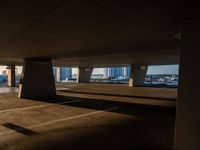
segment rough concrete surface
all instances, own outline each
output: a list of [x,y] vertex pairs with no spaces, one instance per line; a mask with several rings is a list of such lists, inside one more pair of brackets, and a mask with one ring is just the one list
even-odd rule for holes
[[173,149],[174,125],[175,111],[170,109],[156,109],[143,107],[139,107],[133,103],[129,105],[117,102],[106,100],[99,100],[91,98],[80,98],[69,96],[63,92],[57,92],[58,96],[55,98],[43,98],[35,100],[17,98],[17,88],[13,89],[9,88],[9,89],[4,88],[0,91],[7,91],[7,93],[1,93],[0,100],[0,149],[6,149],[17,150],[21,149],[26,150],[37,150],[74,149],[100,150],[113,149],[148,150],[152,149],[157,150],[169,150]]

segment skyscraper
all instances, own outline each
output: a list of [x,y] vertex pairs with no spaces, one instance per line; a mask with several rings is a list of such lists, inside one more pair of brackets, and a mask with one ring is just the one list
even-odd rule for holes
[[62,67],[60,72],[61,76],[61,81],[65,81],[72,78],[72,68],[68,68]]
[[129,78],[130,76],[130,67],[128,66],[126,67],[115,67],[105,68],[104,71],[104,76],[107,77],[111,77],[116,79],[120,77]]
[[124,72],[123,70],[124,77],[129,78],[130,78],[130,74],[131,70],[130,66],[126,66],[128,67],[123,67]]
[[72,78],[72,68],[60,67],[55,67],[53,68],[55,79],[55,81],[58,82],[65,81]]

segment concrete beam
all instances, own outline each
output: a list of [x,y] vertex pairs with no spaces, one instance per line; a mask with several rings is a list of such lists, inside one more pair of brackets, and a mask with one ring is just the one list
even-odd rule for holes
[[77,82],[80,83],[88,83],[90,80],[91,74],[92,76],[93,67],[79,67],[78,70],[78,75]]
[[7,69],[8,73],[8,86],[10,87],[15,86],[15,66],[13,63],[12,65],[8,65],[6,69]]
[[136,64],[132,64],[131,67],[131,73],[129,81],[129,86],[143,86],[144,84],[145,79],[148,67],[148,65],[144,64],[146,65]]
[[200,48],[200,16],[195,18],[191,18],[183,21],[182,26],[182,35],[181,48],[180,61],[179,86],[179,90],[177,105],[176,123],[175,146],[175,150],[200,150],[200,118],[200,93],[199,95],[200,87],[200,79],[199,81],[200,73],[199,68],[200,60],[200,56],[199,52]]
[[38,58],[30,58],[24,60],[23,74],[22,83],[20,86],[19,93],[19,97],[22,98],[33,98],[42,97],[55,96],[56,94],[55,83],[54,79],[53,72],[52,64],[50,59]]

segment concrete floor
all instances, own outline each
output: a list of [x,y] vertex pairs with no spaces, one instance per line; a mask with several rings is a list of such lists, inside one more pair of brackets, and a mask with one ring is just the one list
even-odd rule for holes
[[69,82],[67,83],[57,83],[56,85],[58,90],[62,90],[62,89],[66,90],[70,92],[84,93],[91,94],[89,93],[96,94],[112,95],[123,96],[133,96],[148,97],[157,98],[172,99],[172,100],[177,98],[177,89],[175,88],[158,88],[140,87],[130,87],[126,84],[113,84],[95,83],[77,83]]
[[[1,93],[0,98],[0,149],[11,149],[17,150],[21,149],[28,150],[39,150],[72,149],[74,150],[79,149],[100,150],[111,149],[115,150],[120,149],[129,150],[147,150],[151,149],[156,150],[169,150],[173,149],[174,126],[175,113],[174,109],[155,109],[152,107],[145,107],[132,103],[130,99],[138,101],[140,99],[136,94],[137,98],[125,96],[125,103],[124,101],[124,97],[120,96],[118,100],[114,101],[115,96],[111,96],[110,101],[107,97],[110,95],[93,95],[96,99],[88,96],[92,96],[92,94],[87,91],[87,98],[79,96],[73,96],[82,93],[65,92],[63,88],[62,91],[57,91],[58,95],[56,98],[40,99],[36,100],[20,99],[17,98],[17,88],[0,88]],[[80,87],[97,86],[85,84]],[[154,99],[161,102],[161,96],[160,99]],[[146,98],[146,101],[153,100]],[[110,89],[110,85],[106,87]],[[104,99],[100,96],[105,96]],[[167,101],[164,96],[164,101]],[[105,84],[103,88],[105,90]],[[100,92],[103,94],[103,90]],[[172,99],[170,101],[175,102]],[[140,98],[145,99],[145,97]]]
[[169,107],[175,107],[176,105],[177,94],[178,92],[176,88],[160,88],[138,87],[130,87],[126,84],[109,84],[89,83],[90,84],[84,83],[58,83],[60,84],[56,84],[58,92],[61,94],[64,94],[68,96],[80,98],[84,98],[100,100],[105,100],[117,102],[130,103],[144,106],[144,105],[148,106]]

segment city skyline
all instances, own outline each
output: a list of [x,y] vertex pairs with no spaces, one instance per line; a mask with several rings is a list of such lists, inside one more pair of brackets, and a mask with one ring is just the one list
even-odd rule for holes
[[[156,65],[154,66],[148,66],[147,74],[177,74],[178,76],[179,69],[179,65]],[[104,69],[106,68],[94,68],[93,73],[94,74],[104,74]],[[78,69],[76,68],[72,68],[72,74],[77,74]]]
[[[148,69],[147,74],[178,74],[179,66],[180,65],[159,65],[157,66],[149,66]],[[94,74],[104,74],[104,69],[106,68],[94,68],[93,73]],[[0,75],[4,74],[3,73],[3,71],[5,71],[7,66],[0,66]],[[22,66],[16,66],[17,69],[19,74],[22,72]],[[76,68],[72,68],[72,74],[77,74],[78,69]]]
[[130,74],[130,66],[125,66],[127,67],[116,67],[104,68],[104,69],[103,73],[104,77],[112,77],[116,78],[121,77],[129,78]]

